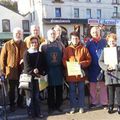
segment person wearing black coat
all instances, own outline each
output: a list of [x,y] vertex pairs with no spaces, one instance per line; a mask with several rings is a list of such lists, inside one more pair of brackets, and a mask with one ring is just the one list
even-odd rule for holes
[[24,73],[31,75],[32,75],[31,86],[30,85],[30,90],[26,90],[26,100],[27,108],[28,116],[33,117],[31,118],[38,117],[43,117],[42,113],[41,115],[40,106],[39,93],[39,89],[38,80],[34,77],[37,77],[41,75],[45,75],[45,61],[43,53],[38,51],[38,45],[39,47],[38,38],[34,37],[33,36],[30,40],[30,47],[24,54],[23,61],[24,59]]

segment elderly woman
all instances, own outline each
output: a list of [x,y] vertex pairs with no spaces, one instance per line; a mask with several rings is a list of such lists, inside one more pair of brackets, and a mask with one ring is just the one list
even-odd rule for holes
[[43,53],[39,52],[38,49],[39,45],[38,38],[36,37],[31,37],[30,42],[30,47],[25,53],[23,58],[24,60],[24,73],[32,75],[31,86],[30,91],[26,91],[26,99],[28,111],[28,115],[31,117],[43,117],[43,116],[40,111],[40,107],[39,92],[38,80],[34,78],[40,76],[40,75],[44,75],[45,73],[45,61]]
[[[104,108],[106,107],[107,103],[107,89],[104,83],[104,81],[99,82],[97,81],[97,77],[99,74],[101,70],[101,69],[98,63],[99,58],[103,49],[106,45],[107,44],[106,40],[101,38],[100,33],[100,29],[97,27],[92,27],[90,33],[92,37],[87,43],[86,46],[88,49],[92,58],[91,64],[90,65],[88,69],[88,76],[90,83],[90,87],[91,103],[91,107],[102,106]],[[98,91],[99,89],[99,93],[98,95]]]
[[[108,113],[113,113],[114,104],[115,96],[116,93],[117,106],[118,108],[117,110],[119,115],[120,113],[120,63],[119,63],[120,61],[118,61],[118,63],[114,69],[113,66],[105,64],[104,51],[103,52],[100,57],[99,62],[100,67],[104,70],[105,74],[105,84],[107,85],[108,89]],[[112,33],[108,34],[106,38],[107,40],[108,48],[112,48],[117,46],[117,39],[116,34]],[[112,57],[112,54],[111,55]]]
[[63,85],[63,73],[62,58],[63,50],[63,46],[60,41],[56,40],[56,34],[55,30],[51,29],[49,29],[47,33],[48,39],[47,37],[47,42],[42,44],[41,45],[41,52],[42,50],[45,54],[47,64],[48,80],[48,107],[49,111],[48,112],[50,113],[54,111],[55,110],[60,111],[58,112],[62,112],[62,110],[60,109],[62,102]]

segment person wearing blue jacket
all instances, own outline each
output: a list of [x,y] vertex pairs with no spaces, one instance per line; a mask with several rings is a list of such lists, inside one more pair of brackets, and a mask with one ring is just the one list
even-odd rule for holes
[[[87,43],[86,46],[88,49],[92,58],[91,64],[90,65],[88,69],[88,77],[90,84],[90,89],[91,103],[91,107],[95,107],[99,105],[102,106],[106,106],[107,104],[107,89],[104,83],[104,81],[102,81],[98,82],[97,79],[98,76],[101,70],[100,65],[99,67],[98,61],[102,51],[103,51],[103,49],[106,45],[107,44],[106,40],[101,38],[100,33],[100,29],[97,27],[92,27],[90,33],[92,37]],[[98,91],[99,89],[99,93],[98,95]]]

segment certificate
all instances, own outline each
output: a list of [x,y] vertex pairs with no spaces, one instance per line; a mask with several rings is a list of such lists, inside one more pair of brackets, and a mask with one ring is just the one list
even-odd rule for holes
[[112,47],[110,48],[104,48],[104,63],[107,65],[109,65],[114,68],[112,69],[115,69],[115,67],[118,63],[117,49],[116,47]]
[[80,64],[77,62],[66,62],[67,66],[68,76],[73,76],[82,75],[81,68]]

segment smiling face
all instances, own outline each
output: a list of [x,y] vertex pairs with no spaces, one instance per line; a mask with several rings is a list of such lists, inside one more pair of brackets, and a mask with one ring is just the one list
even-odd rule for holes
[[32,38],[30,43],[30,47],[33,49],[38,49],[39,43],[38,44],[38,39],[36,38]]
[[13,38],[15,42],[18,42],[23,39],[23,33],[22,29],[18,28],[15,28],[13,31]]
[[48,39],[50,42],[54,42],[56,39],[56,34],[55,30],[50,29],[49,31],[48,29],[47,35]]
[[100,29],[97,27],[92,27],[90,32],[92,37],[93,38],[97,39],[100,38]]
[[112,33],[111,33],[107,35],[106,39],[109,46],[110,47],[115,47],[117,44],[117,39],[116,34]]
[[71,36],[71,41],[73,46],[77,46],[79,42],[80,41],[78,36],[72,35]]

